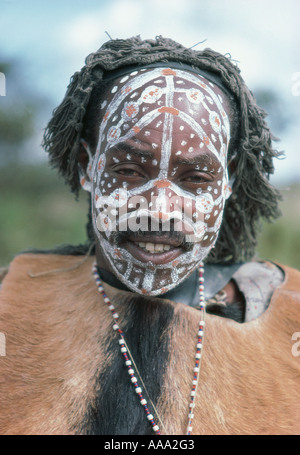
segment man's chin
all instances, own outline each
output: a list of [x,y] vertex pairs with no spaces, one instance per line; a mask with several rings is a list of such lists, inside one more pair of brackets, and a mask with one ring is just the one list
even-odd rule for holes
[[208,248],[202,247],[200,243],[193,243],[189,244],[181,243],[179,239],[169,237],[162,235],[156,237],[152,236],[147,236],[137,236],[120,239],[112,239],[104,241],[98,244],[99,252],[105,260],[113,274],[131,291],[144,296],[159,296],[171,290],[188,278],[208,252]]

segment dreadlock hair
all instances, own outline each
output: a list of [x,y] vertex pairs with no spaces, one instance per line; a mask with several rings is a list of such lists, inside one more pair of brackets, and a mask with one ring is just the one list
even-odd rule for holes
[[[124,40],[120,39],[108,41],[96,52],[89,55],[86,59],[84,67],[73,75],[62,103],[56,108],[44,134],[43,146],[49,154],[50,162],[63,176],[77,196],[80,188],[78,169],[78,161],[81,137],[96,142],[98,126],[95,119],[100,100],[105,94],[108,83],[105,79],[109,73],[119,68],[132,65],[144,67],[157,62],[174,62],[187,64],[199,70],[207,71],[216,75],[221,79],[231,102],[231,127],[233,134],[228,152],[229,158],[234,157],[235,179],[232,196],[226,202],[222,224],[218,239],[205,262],[231,262],[248,260],[254,255],[261,218],[271,222],[280,215],[278,204],[281,197],[279,192],[269,184],[269,177],[274,171],[273,158],[278,156],[279,152],[272,148],[273,137],[265,121],[266,113],[257,104],[251,92],[240,75],[240,69],[231,61],[230,57],[222,55],[208,48],[200,51],[187,48],[172,40],[159,36],[154,40],[143,40],[138,36]],[[89,242],[94,241],[90,213],[87,227]]]

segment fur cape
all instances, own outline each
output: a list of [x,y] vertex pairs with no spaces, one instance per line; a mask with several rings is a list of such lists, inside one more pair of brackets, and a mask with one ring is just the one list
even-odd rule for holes
[[[0,356],[0,435],[151,434],[151,428],[132,386],[119,347],[118,338],[112,327],[111,314],[98,291],[91,270],[93,257],[76,267],[79,257],[69,256],[24,254],[15,258],[4,280],[0,293],[0,331],[5,335],[6,355]],[[300,272],[283,266],[286,277],[284,283],[274,293],[268,310],[256,320],[241,324],[234,321],[207,314],[203,354],[192,434],[300,434],[299,401],[300,359],[293,354],[293,334],[300,331]],[[160,426],[163,433],[171,435],[185,434],[199,318],[199,312],[192,307],[166,300],[142,297],[104,285],[106,291],[116,307],[125,336],[148,390],[161,418]],[[33,278],[28,274],[53,271]]]

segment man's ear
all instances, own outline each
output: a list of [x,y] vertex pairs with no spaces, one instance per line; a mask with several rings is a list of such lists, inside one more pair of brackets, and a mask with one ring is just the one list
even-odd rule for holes
[[92,172],[92,165],[93,157],[88,144],[85,140],[81,139],[80,142],[80,149],[78,157],[78,169],[81,187],[86,191],[91,192]]
[[232,188],[235,180],[235,173],[236,167],[235,156],[237,155],[233,155],[231,159],[229,161],[227,165],[228,179],[228,185],[227,183],[225,198],[227,199],[231,196],[232,192]]
[[229,178],[230,179],[235,173],[237,165],[236,160],[237,156],[237,152],[235,151],[236,152],[232,153],[230,159],[228,161],[227,166]]

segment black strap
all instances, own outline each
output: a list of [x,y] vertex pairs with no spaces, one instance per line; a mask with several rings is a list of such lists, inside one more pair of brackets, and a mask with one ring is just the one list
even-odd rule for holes
[[112,80],[135,71],[143,69],[156,68],[170,68],[182,70],[190,71],[207,79],[211,82],[215,84],[220,88],[226,93],[229,93],[227,88],[224,84],[220,76],[216,73],[210,72],[193,66],[185,63],[177,62],[173,61],[167,62],[157,62],[145,65],[131,65],[119,68],[115,70],[109,71],[104,73],[103,78],[105,80]]

